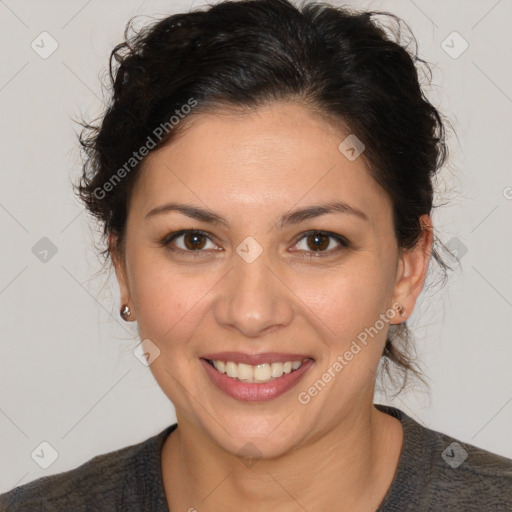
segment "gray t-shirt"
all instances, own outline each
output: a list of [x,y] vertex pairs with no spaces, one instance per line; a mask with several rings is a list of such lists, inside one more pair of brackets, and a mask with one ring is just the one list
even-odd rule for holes
[[[378,409],[399,419],[404,429],[404,440],[398,466],[391,486],[376,512],[472,511],[479,512],[512,512],[512,460],[462,442],[442,433],[426,428],[397,408],[376,404]],[[18,487],[0,496],[0,511],[61,511],[84,512],[94,511],[153,512],[168,512],[161,471],[161,449],[166,437],[176,429],[177,424],[173,424],[154,436],[140,443],[95,457],[75,469],[58,474],[43,477]]]

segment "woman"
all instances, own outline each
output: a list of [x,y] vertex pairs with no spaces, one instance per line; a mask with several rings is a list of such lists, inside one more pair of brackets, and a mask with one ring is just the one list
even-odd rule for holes
[[444,265],[437,251],[431,218],[434,177],[447,155],[442,117],[421,92],[413,56],[366,14],[313,3],[298,8],[284,0],[224,2],[195,12],[170,16],[116,47],[112,54],[119,67],[111,72],[114,86],[111,105],[100,124],[80,139],[88,155],[78,192],[89,211],[101,220],[120,289],[122,319],[137,322],[143,351],[155,379],[176,408],[177,422],[142,443],[96,457],[76,469],[31,482],[0,497],[1,510],[297,511],[512,510],[512,461],[422,426],[397,408],[372,404],[379,363],[389,361],[405,372],[417,371],[399,342],[407,339],[406,321],[413,311],[432,259]]

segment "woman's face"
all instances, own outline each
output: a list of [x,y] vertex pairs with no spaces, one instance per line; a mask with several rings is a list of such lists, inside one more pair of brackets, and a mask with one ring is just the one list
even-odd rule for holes
[[[276,456],[327,433],[350,418],[356,418],[371,406],[376,373],[390,324],[405,320],[391,306],[398,300],[410,313],[423,282],[426,257],[420,250],[400,257],[393,229],[391,201],[366,170],[363,158],[350,159],[337,148],[348,134],[340,132],[299,104],[281,103],[242,116],[231,113],[197,114],[185,132],[169,145],[149,154],[131,199],[126,230],[125,265],[116,265],[123,303],[129,303],[150,356],[150,367],[159,385],[174,404],[180,425],[188,425],[233,454],[251,448],[264,456]],[[304,361],[302,367],[270,382],[247,384],[221,373],[204,359],[269,363],[256,368],[229,364],[230,371],[242,377],[268,378],[268,371],[281,372],[288,368],[284,361]],[[193,208],[197,215],[163,207],[171,203]],[[314,210],[336,204],[342,205],[329,214]],[[172,239],[172,232],[193,230]],[[249,357],[264,354],[260,359]]]

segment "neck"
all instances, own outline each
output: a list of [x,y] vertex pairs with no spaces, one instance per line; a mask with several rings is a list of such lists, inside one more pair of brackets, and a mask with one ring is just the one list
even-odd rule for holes
[[243,461],[237,456],[222,450],[196,427],[178,418],[178,428],[167,438],[162,451],[162,469],[167,500],[171,510],[196,510],[203,512],[224,510],[242,510],[250,512],[279,508],[282,512],[302,510],[375,511],[389,489],[398,463],[404,433],[399,421],[377,410],[371,404],[363,410],[357,411],[315,439],[277,458]]

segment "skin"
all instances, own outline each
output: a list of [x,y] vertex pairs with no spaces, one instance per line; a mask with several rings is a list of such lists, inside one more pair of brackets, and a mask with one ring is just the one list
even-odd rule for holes
[[[424,282],[432,244],[431,218],[421,218],[426,227],[414,250],[399,251],[392,224],[391,200],[369,174],[362,156],[351,162],[337,148],[346,135],[300,103],[278,103],[243,114],[227,111],[190,116],[186,129],[176,140],[148,156],[129,203],[125,253],[113,258],[123,304],[129,304],[142,340],[150,339],[161,352],[149,366],[157,382],[175,406],[179,427],[165,442],[162,452],[162,470],[167,501],[171,510],[228,511],[298,510],[375,511],[390,487],[399,459],[403,438],[401,423],[373,407],[375,378],[389,323],[307,404],[299,403],[297,395],[319,379],[365,328],[372,326],[396,301],[405,308],[405,319],[396,312],[390,323],[402,323],[411,314]],[[306,353],[315,362],[294,389],[270,401],[245,403],[226,396],[211,383],[199,360],[203,354],[222,351]],[[280,228],[276,220],[292,210],[341,200],[364,212],[368,221],[347,213],[327,214]],[[145,217],[151,209],[171,201],[207,208],[226,219],[230,227],[213,225],[175,212]],[[199,239],[203,252],[192,251],[193,241],[180,237],[165,247],[160,242],[166,235],[181,229],[201,229],[211,237]],[[302,234],[309,230],[329,231],[346,237],[352,245],[346,249],[333,238],[322,239],[324,257],[315,252],[315,243]],[[237,246],[250,235],[264,250],[256,260],[249,264],[236,253]],[[259,454],[249,465],[241,455]],[[186,255],[173,252],[172,247],[190,250]]]

